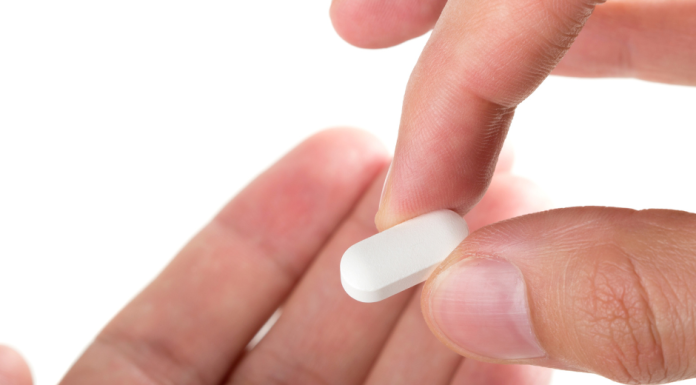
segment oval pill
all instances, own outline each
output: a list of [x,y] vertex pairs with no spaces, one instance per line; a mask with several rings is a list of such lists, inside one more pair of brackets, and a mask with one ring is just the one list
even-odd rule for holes
[[362,302],[377,302],[424,281],[440,262],[444,260],[468,235],[468,226],[462,217],[450,210],[439,210],[411,219],[357,243],[346,250],[340,262],[341,281],[344,289],[352,298]]

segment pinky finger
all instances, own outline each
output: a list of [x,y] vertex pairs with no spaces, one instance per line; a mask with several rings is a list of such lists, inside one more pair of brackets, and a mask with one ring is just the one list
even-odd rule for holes
[[6,346],[0,345],[0,385],[32,385],[32,379],[30,370],[26,362],[18,352]]

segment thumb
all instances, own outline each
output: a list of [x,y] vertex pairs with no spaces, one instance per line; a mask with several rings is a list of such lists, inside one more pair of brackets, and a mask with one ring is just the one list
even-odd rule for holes
[[521,363],[592,372],[623,383],[660,383],[696,377],[696,284],[696,214],[665,210],[634,211],[626,209],[585,207],[555,210],[520,217],[486,227],[470,235],[428,280],[422,296],[423,313],[429,326],[440,339],[460,354],[495,363]]
[[27,364],[18,352],[6,346],[0,345],[0,385],[31,385],[32,383],[31,373]]

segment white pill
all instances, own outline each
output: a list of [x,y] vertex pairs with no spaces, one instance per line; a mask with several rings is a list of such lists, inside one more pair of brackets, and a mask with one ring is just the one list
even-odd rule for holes
[[411,219],[353,245],[344,254],[340,262],[341,281],[344,289],[353,298],[362,302],[377,302],[420,283],[426,279],[439,263],[443,261],[468,235],[468,227],[465,221],[455,212],[448,210],[439,210]]

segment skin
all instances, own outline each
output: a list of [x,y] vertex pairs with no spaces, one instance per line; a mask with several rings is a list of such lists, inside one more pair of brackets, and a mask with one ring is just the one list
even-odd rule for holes
[[[561,209],[528,215],[485,227],[468,238],[440,267],[426,283],[422,300],[426,320],[439,338],[460,354],[495,363],[511,362],[597,373],[618,382],[640,384],[662,383],[692,378],[696,375],[696,325],[694,315],[696,293],[692,284],[696,278],[696,215],[672,210],[636,210],[596,207]],[[476,256],[507,260],[518,268],[524,277],[535,336],[546,354],[542,357],[509,361],[475,355],[447,338],[432,317],[430,293],[440,277],[458,262]]]
[[32,385],[31,373],[29,368],[25,361],[17,351],[7,346],[0,345],[0,385]]
[[[548,382],[548,371],[526,366],[497,364],[519,363],[594,372],[622,382],[651,383],[691,378],[696,374],[694,298],[696,220],[693,214],[662,210],[640,212],[606,208],[574,208],[535,214],[488,226],[472,234],[426,283],[421,304],[425,321],[437,337],[457,353],[492,363],[486,364],[452,355],[432,338],[418,314],[418,287],[375,305],[355,304],[342,293],[335,276],[340,251],[359,239],[426,212],[447,207],[465,215],[472,228],[543,208],[543,202],[528,184],[502,171],[494,172],[514,110],[550,73],[574,76],[627,76],[676,84],[695,85],[696,11],[692,0],[613,0],[605,4],[584,0],[450,0],[334,0],[330,12],[340,36],[358,46],[377,48],[396,44],[435,28],[408,84],[393,167],[379,199],[387,158],[371,139],[352,131],[331,131],[308,140],[244,190],[176,257],[170,266],[102,331],[61,383],[205,384],[232,383],[409,383],[530,384]],[[535,336],[545,352],[545,357],[509,362],[478,356],[447,339],[431,316],[431,294],[435,284],[454,264],[473,255],[491,256],[512,263],[523,274]],[[15,385],[30,383],[29,370],[15,352],[0,348],[0,379]],[[246,344],[276,308],[283,306],[281,318],[256,348],[247,351]],[[376,211],[377,229],[369,220]],[[432,359],[424,364],[423,351]]]
[[696,2],[689,0],[560,0],[332,0],[330,15],[336,31],[347,41],[359,47],[379,48],[391,46],[433,30],[410,78],[406,91],[393,166],[376,219],[379,230],[383,230],[410,218],[438,209],[449,208],[465,214],[480,200],[490,182],[493,170],[516,107],[550,74],[591,77],[606,76],[632,77],[675,84],[696,85]]
[[[472,378],[484,385],[548,383],[549,370],[520,365],[504,366],[468,361],[441,344],[428,329],[419,307],[421,287],[415,287],[376,304],[362,304],[345,295],[337,273],[340,258],[348,246],[377,232],[373,219],[378,206],[381,189],[390,159],[384,148],[370,135],[354,129],[329,129],[306,140],[247,186],[176,256],[163,272],[107,325],[60,382],[64,385],[93,384],[278,384],[282,383],[329,384],[469,384]],[[481,226],[547,207],[547,202],[534,185],[509,173],[513,158],[506,152],[489,191],[479,207],[466,216],[473,230]],[[27,385],[32,384],[26,364],[11,350],[0,348],[0,384]],[[283,312],[268,333],[252,349],[246,345],[279,306]]]
[[[464,214],[481,206],[515,109],[550,74],[584,77],[629,77],[673,84],[696,85],[696,3],[692,0],[426,0],[333,0],[330,13],[336,31],[347,41],[359,47],[380,48],[398,44],[432,29],[431,35],[413,71],[407,87],[392,170],[385,185],[376,224],[382,230],[429,211],[448,208]],[[638,211],[586,206],[539,213],[488,226],[468,237],[429,279],[422,294],[422,310],[428,324],[441,341],[460,354],[495,363],[522,363],[597,373],[617,381],[629,383],[660,383],[696,377],[696,361],[693,281],[696,277],[696,214],[665,210]],[[532,359],[505,360],[482,356],[446,336],[438,317],[435,293],[441,282],[465,278],[452,273],[470,257],[509,262],[523,277],[533,332],[544,356]],[[453,323],[450,330],[463,327]]]

